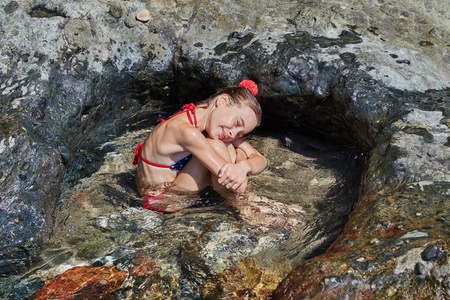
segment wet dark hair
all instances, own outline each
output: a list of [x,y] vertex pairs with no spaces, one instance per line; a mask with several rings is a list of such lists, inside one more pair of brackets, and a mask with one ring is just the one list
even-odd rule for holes
[[259,126],[261,122],[262,116],[262,110],[260,105],[258,101],[251,91],[247,88],[243,87],[236,87],[228,87],[220,89],[216,93],[204,100],[199,103],[198,106],[208,107],[215,102],[216,98],[221,95],[226,94],[230,96],[230,104],[235,105],[242,108],[242,104],[246,105],[254,111],[257,118],[257,126]]

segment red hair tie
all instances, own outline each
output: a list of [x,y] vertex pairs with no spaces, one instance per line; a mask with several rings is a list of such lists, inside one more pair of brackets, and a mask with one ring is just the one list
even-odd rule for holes
[[240,82],[239,87],[243,87],[248,88],[255,97],[258,92],[258,88],[256,84],[256,83],[251,80],[244,80]]

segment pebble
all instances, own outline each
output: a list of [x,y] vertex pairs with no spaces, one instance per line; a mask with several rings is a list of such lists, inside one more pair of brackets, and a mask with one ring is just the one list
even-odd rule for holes
[[143,9],[136,14],[136,19],[141,22],[143,23],[147,23],[150,19],[150,13],[147,9]]
[[425,267],[422,263],[418,262],[418,264],[417,262],[414,268],[414,274],[418,275],[422,275],[424,271]]
[[131,28],[135,27],[138,24],[136,19],[132,16],[127,16],[129,17],[125,18],[124,23],[126,27]]
[[401,237],[399,238],[401,239],[418,238],[422,238],[430,236],[427,234],[429,233],[418,231],[419,230],[414,230],[412,231],[407,233]]
[[251,33],[253,33],[252,32],[251,28],[247,27],[244,28],[239,31],[236,31],[232,33],[232,36],[233,38],[242,39]]
[[421,254],[421,256],[424,261],[428,261],[432,259],[436,256],[438,249],[438,248],[435,244],[431,244],[427,246]]
[[431,244],[427,246],[421,254],[421,258],[425,261],[429,261],[431,260],[435,261],[439,261],[443,258],[444,252],[438,246],[434,244]]
[[328,288],[332,289],[342,284],[342,278],[338,277],[329,277],[324,279],[324,283]]
[[395,287],[390,286],[387,290],[387,294],[389,297],[393,297],[396,293],[397,291]]
[[448,259],[441,264],[435,267],[431,270],[431,275],[435,281],[441,282],[444,280],[445,280],[450,277],[450,263]]
[[361,257],[356,260],[359,262],[364,262],[365,260],[365,258],[363,257]]
[[110,4],[109,7],[109,11],[108,11],[110,15],[117,19],[121,18],[123,13],[122,9],[119,4]]
[[15,12],[20,6],[16,1],[11,1],[11,2],[3,7],[4,10],[6,14],[11,14]]

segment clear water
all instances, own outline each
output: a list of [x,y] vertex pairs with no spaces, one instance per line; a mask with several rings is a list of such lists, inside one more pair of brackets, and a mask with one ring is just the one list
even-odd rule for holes
[[[192,299],[222,297],[245,294],[252,299],[271,292],[289,271],[303,260],[323,252],[341,231],[356,200],[363,162],[363,154],[352,147],[330,144],[290,132],[266,132],[248,137],[249,142],[269,159],[270,165],[262,174],[252,177],[249,195],[235,199],[223,199],[210,189],[200,193],[194,206],[173,214],[163,214],[141,209],[141,201],[134,184],[135,167],[131,163],[136,145],[147,136],[149,128],[131,131],[102,143],[87,143],[78,150],[67,173],[54,215],[54,233],[41,257],[26,273],[4,279],[2,285],[9,300],[30,297],[47,281],[74,266],[115,266],[130,273],[114,297],[120,299],[155,298]],[[140,264],[149,268],[146,273],[136,273],[136,266]]]

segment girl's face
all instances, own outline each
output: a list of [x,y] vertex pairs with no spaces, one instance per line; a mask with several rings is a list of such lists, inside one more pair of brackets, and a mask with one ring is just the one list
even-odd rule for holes
[[209,126],[206,130],[210,138],[219,139],[225,142],[230,142],[239,137],[242,137],[253,130],[257,124],[257,117],[253,110],[248,106],[244,104],[240,107],[228,103],[229,97],[227,94],[219,96],[211,113]]

